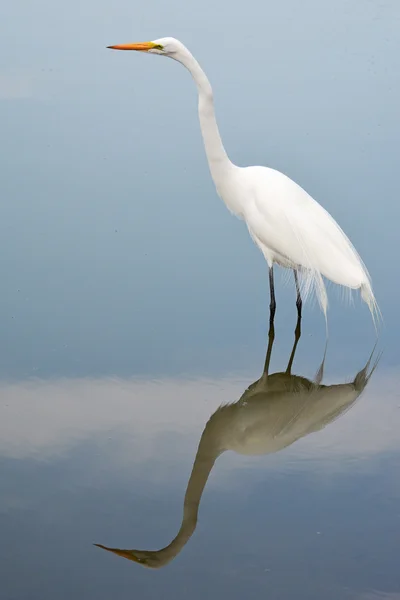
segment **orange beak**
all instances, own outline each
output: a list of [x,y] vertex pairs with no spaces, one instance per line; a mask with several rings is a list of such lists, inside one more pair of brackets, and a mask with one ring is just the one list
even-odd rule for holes
[[108,46],[107,48],[119,50],[132,50],[137,51],[146,52],[157,46],[152,42],[141,42],[139,43],[130,43],[118,45]]
[[143,564],[143,562],[135,556],[134,551],[130,550],[126,550],[114,548],[110,548],[105,546],[101,544],[94,544],[94,545],[107,551],[111,552],[127,559],[135,562],[139,564]]

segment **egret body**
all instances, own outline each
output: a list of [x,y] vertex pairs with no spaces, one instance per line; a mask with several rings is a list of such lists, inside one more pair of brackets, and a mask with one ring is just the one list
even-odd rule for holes
[[[198,110],[201,130],[210,171],[218,193],[230,211],[245,222],[251,237],[263,254],[269,267],[271,302],[271,314],[275,312],[275,301],[273,267],[275,263],[285,268],[293,269],[296,283],[298,312],[301,316],[302,297],[314,290],[326,318],[328,303],[323,277],[349,289],[360,289],[362,299],[367,303],[375,323],[380,313],[372,288],[369,274],[359,255],[348,238],[330,214],[301,187],[281,172],[264,166],[238,167],[231,162],[223,146],[215,116],[212,88],[208,79],[197,61],[185,46],[178,40],[168,37],[149,42],[123,44],[109,47],[120,50],[132,50],[169,57],[183,64],[192,75],[198,90]],[[301,275],[301,294],[297,273]]]

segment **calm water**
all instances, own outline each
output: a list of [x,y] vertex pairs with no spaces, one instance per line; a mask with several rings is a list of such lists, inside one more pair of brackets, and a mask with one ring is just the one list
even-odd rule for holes
[[[19,1],[4,5],[0,27],[1,218],[0,223],[0,600],[141,599],[267,598],[289,600],[396,600],[400,598],[399,553],[400,509],[400,396],[398,224],[400,217],[398,194],[400,7],[398,0],[279,1],[248,0],[245,5],[228,0],[181,3],[87,0],[66,3]],[[208,172],[198,126],[194,83],[180,65],[166,59],[106,51],[109,44],[160,37],[174,34],[190,47],[211,78],[221,132],[231,159],[240,164],[268,164],[292,176],[331,212],[352,240],[368,266],[385,321],[370,368],[383,350],[382,358],[369,381],[364,371],[376,338],[368,311],[358,300],[350,307],[332,287],[328,288],[330,339],[324,367],[323,387],[313,384],[324,355],[325,327],[319,307],[307,304],[291,376],[285,375],[294,339],[296,311],[292,278],[276,276],[276,332],[267,387],[262,375],[268,341],[268,279],[266,265],[241,223],[231,217],[216,196]],[[94,543],[120,550],[134,561],[96,547]]]
[[[335,358],[329,351],[325,366],[327,387],[314,386],[300,376],[317,373],[320,361],[302,361],[302,349],[315,343],[304,328],[292,376],[285,375],[286,363],[270,371],[268,390],[262,380],[249,389],[252,376],[221,375],[142,377],[64,377],[28,379],[2,384],[0,437],[1,473],[0,515],[1,529],[2,598],[10,600],[82,597],[104,599],[132,594],[151,599],[158,595],[171,598],[240,597],[246,594],[276,598],[397,598],[400,592],[398,570],[400,421],[399,372],[382,359],[368,383],[362,371],[354,385],[355,375],[365,367],[370,349],[358,349],[346,369],[335,369]],[[138,553],[134,555],[156,571],[91,545],[97,543],[119,549],[160,550],[176,538],[170,547],[157,554]],[[192,471],[183,513],[184,495]],[[280,347],[278,334],[275,341],[278,356]],[[260,373],[264,357],[259,355]]]

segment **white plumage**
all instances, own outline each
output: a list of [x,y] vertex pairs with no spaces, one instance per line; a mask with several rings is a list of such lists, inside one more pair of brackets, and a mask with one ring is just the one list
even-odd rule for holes
[[263,167],[251,167],[241,170],[239,178],[244,180],[244,186],[248,191],[244,215],[250,234],[263,253],[270,267],[275,263],[283,267],[300,270],[305,280],[305,294],[314,285],[322,309],[326,314],[327,306],[327,299],[323,276],[335,283],[353,289],[361,288],[361,294],[375,317],[377,308],[368,273],[360,257],[350,241],[329,213],[302,188],[285,175],[275,170]]
[[275,300],[272,269],[274,263],[294,270],[297,290],[297,303],[299,314],[301,314],[301,296],[296,273],[301,274],[303,296],[314,290],[326,318],[328,302],[323,276],[339,285],[352,289],[360,289],[363,300],[367,303],[375,324],[380,312],[374,296],[368,271],[350,241],[329,213],[298,185],[285,175],[273,169],[259,166],[242,168],[235,165],[229,160],[222,143],[215,117],[212,88],[203,70],[185,46],[175,38],[164,38],[149,42],[118,45],[110,48],[125,50],[134,50],[168,56],[183,64],[190,72],[197,86],[199,99],[199,120],[210,170],[218,193],[230,210],[246,222],[251,237],[263,253],[270,269],[272,319],[275,311]]

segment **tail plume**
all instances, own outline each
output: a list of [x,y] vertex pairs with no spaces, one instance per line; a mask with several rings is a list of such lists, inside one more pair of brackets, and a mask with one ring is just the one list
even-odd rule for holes
[[376,331],[377,331],[377,327],[382,321],[382,315],[377,302],[373,293],[372,287],[369,281],[365,283],[361,284],[360,290],[362,299],[364,300],[370,310],[374,325]]

